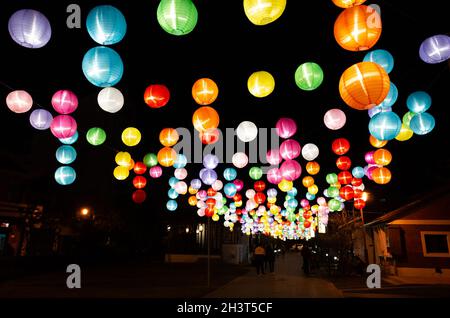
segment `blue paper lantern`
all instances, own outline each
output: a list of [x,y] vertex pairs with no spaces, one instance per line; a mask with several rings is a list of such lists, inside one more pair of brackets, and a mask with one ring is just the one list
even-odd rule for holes
[[102,45],[111,45],[120,42],[126,34],[127,26],[125,18],[121,11],[110,5],[103,5],[93,8],[88,14],[86,22],[86,26],[89,34],[94,41]]
[[171,211],[175,211],[177,209],[178,205],[176,201],[174,200],[169,200],[166,205],[167,210]]
[[226,181],[233,181],[237,176],[237,171],[233,168],[226,168],[223,173],[223,175]]
[[82,62],[82,67],[85,77],[94,85],[100,87],[108,87],[113,86],[121,80],[124,69],[123,63],[121,58],[117,52],[110,48],[102,46],[98,46],[89,50],[85,55]]
[[434,64],[443,62],[450,58],[450,37],[447,35],[436,35],[431,37],[430,37],[423,41],[420,47],[419,52],[420,58],[425,62],[430,64]]
[[233,183],[226,183],[224,187],[224,193],[225,193],[227,197],[233,197],[237,192],[237,188],[235,184]]
[[369,130],[370,134],[379,140],[383,141],[386,140],[391,140],[395,138],[398,134],[400,132],[402,123],[401,120],[397,114],[393,112],[382,112],[377,114],[372,117],[369,123]]
[[392,108],[391,107],[387,107],[385,108],[381,106],[376,106],[368,110],[369,117],[371,118],[375,115],[381,112],[391,112],[392,110]]
[[199,179],[193,179],[192,181],[191,179],[190,186],[194,189],[199,190],[201,188],[202,184],[201,180]]
[[202,169],[202,170],[200,173],[200,178],[204,184],[208,185],[212,185],[217,179],[218,178],[217,174],[214,170],[210,169]]
[[416,115],[411,119],[410,123],[410,127],[413,132],[418,135],[423,135],[427,134],[433,130],[435,126],[435,120],[433,116],[430,114],[425,112]]
[[390,84],[390,88],[388,94],[384,100],[383,101],[383,102],[378,105],[384,109],[389,108],[391,108],[397,100],[398,96],[398,90],[395,84],[391,82]]
[[298,193],[298,192],[297,188],[293,187],[290,191],[287,192],[287,195],[292,196],[290,197],[295,197]]
[[306,194],[306,199],[310,201],[314,200],[315,199],[315,195],[308,192]]
[[352,174],[354,178],[363,178],[365,176],[365,172],[363,167],[357,166],[352,169]]
[[60,138],[59,141],[64,144],[69,145],[73,144],[78,140],[78,136],[79,136],[78,132],[74,132],[76,133],[72,136],[67,138]]
[[391,72],[394,66],[394,59],[392,55],[387,51],[382,49],[378,49],[370,52],[366,54],[364,58],[364,62],[373,62],[378,64],[384,68],[387,73]]
[[20,45],[27,48],[40,48],[46,45],[49,41],[52,33],[50,24],[48,20],[41,12],[30,9],[23,9],[14,13],[10,18],[8,22],[8,28],[11,38]]
[[423,91],[418,91],[409,95],[407,99],[407,106],[410,111],[414,113],[421,113],[426,111],[430,108],[432,101],[431,96],[427,93]]
[[56,182],[61,185],[69,185],[73,183],[75,181],[76,177],[76,173],[74,169],[72,167],[68,166],[60,166],[55,172],[55,173],[54,177]]
[[168,197],[171,199],[176,199],[179,195],[176,191],[175,189],[169,189],[168,193]]
[[175,169],[179,169],[184,168],[187,164],[187,157],[183,154],[178,154],[174,162],[173,166]]
[[69,145],[62,145],[57,149],[56,154],[56,158],[58,162],[65,165],[70,164],[76,160],[77,154],[76,150],[71,146]]
[[177,182],[181,181],[175,177],[171,177],[169,180],[169,184],[171,188],[172,187],[173,188]]

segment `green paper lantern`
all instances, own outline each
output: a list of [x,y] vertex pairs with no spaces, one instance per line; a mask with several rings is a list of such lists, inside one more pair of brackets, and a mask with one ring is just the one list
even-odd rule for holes
[[402,119],[402,123],[408,127],[410,126],[410,122],[412,118],[417,114],[415,113],[410,111],[406,113],[405,113]]
[[333,186],[332,186],[327,189],[328,196],[331,197],[335,198],[335,197],[339,196],[339,189]]
[[158,163],[157,155],[153,153],[149,153],[145,155],[143,159],[143,163],[148,167],[153,167],[157,165]]
[[254,180],[258,180],[262,177],[263,173],[262,169],[258,167],[252,167],[249,172],[249,176]]
[[335,199],[331,199],[328,203],[328,208],[329,206],[330,211],[338,211],[340,209],[341,205],[340,201],[339,201]]
[[331,174],[327,174],[326,179],[327,183],[332,184],[334,184],[338,182],[338,176],[334,173],[329,173]]
[[176,36],[185,35],[191,32],[195,27],[197,23],[198,19],[198,13],[196,8],[194,4],[191,0],[161,0],[157,10],[157,18],[158,22],[162,28],[164,30],[168,33]]
[[307,91],[311,91],[317,88],[322,84],[324,76],[323,72],[321,68],[318,64],[312,62],[308,62],[303,64],[298,67],[295,73],[295,81],[298,87],[303,90]]
[[90,144],[94,146],[98,146],[104,143],[106,139],[106,132],[101,128],[95,127],[90,129],[89,129],[86,135],[87,140]]

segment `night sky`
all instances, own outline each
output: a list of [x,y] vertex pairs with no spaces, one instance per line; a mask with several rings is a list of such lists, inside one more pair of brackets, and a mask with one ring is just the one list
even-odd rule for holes
[[[259,127],[273,127],[279,117],[292,117],[297,121],[299,129],[295,137],[302,145],[311,142],[319,145],[321,172],[316,179],[322,192],[327,172],[339,172],[334,163],[337,157],[331,150],[331,141],[339,137],[349,138],[351,145],[350,156],[354,165],[365,166],[364,153],[370,150],[367,111],[357,111],[347,106],[340,98],[338,84],[342,72],[353,64],[361,61],[366,53],[345,51],[334,40],[333,25],[341,10],[329,0],[313,1],[288,1],[286,10],[278,21],[263,27],[255,26],[246,18],[241,0],[194,0],[199,13],[198,25],[190,35],[179,37],[171,36],[159,27],[156,16],[159,0],[137,1],[77,1],[82,10],[82,29],[66,28],[66,6],[74,1],[2,1],[0,7],[0,40],[1,46],[0,81],[14,89],[24,89],[31,94],[36,104],[55,113],[50,104],[51,97],[59,89],[70,89],[78,95],[80,106],[73,115],[78,124],[81,139],[74,145],[79,155],[73,166],[78,171],[75,185],[63,187],[56,184],[53,175],[59,164],[53,155],[60,143],[49,131],[37,131],[29,125],[28,114],[14,114],[4,104],[0,109],[0,169],[2,177],[0,189],[12,187],[24,191],[16,201],[25,200],[43,204],[50,210],[71,213],[80,206],[90,205],[99,210],[123,207],[132,215],[150,214],[154,216],[166,213],[168,178],[173,175],[173,169],[165,169],[164,177],[147,184],[147,201],[141,206],[134,205],[130,197],[133,191],[132,178],[120,183],[113,178],[114,156],[117,151],[128,151],[139,161],[148,152],[157,152],[161,147],[158,140],[160,129],[167,127],[186,127],[192,130],[192,114],[198,106],[191,97],[192,84],[199,78],[209,77],[219,85],[219,97],[212,106],[219,112],[221,120],[220,128],[235,127],[243,120],[251,120]],[[447,109],[449,81],[448,62],[432,65],[421,62],[418,52],[421,42],[429,36],[449,33],[448,11],[444,9],[444,1],[433,1],[431,5],[418,5],[409,1],[380,1],[374,2],[381,7],[383,34],[374,49],[387,49],[395,58],[394,70],[388,75],[399,89],[399,97],[393,109],[401,118],[406,111],[406,97],[414,91],[425,90],[433,97],[433,103],[429,111],[436,119],[436,128],[426,136],[415,136],[406,142],[392,141],[385,147],[393,153],[393,161],[388,167],[394,176],[390,184],[382,186],[365,179],[366,189],[372,194],[365,210],[387,212],[410,200],[417,195],[446,182],[450,174],[450,161],[445,154],[449,148],[450,122]],[[100,4],[113,4],[125,15],[128,26],[127,35],[120,43],[112,46],[121,56],[125,67],[124,76],[116,87],[125,95],[125,107],[116,114],[105,113],[97,104],[98,88],[89,83],[82,73],[81,62],[85,53],[97,44],[90,37],[85,26],[86,17],[90,9]],[[52,39],[44,48],[32,50],[17,45],[9,36],[7,26],[10,15],[22,8],[37,9],[46,15],[52,25]],[[318,63],[324,71],[325,81],[316,91],[301,91],[295,84],[294,73],[299,65],[309,61]],[[276,89],[268,98],[258,99],[248,93],[247,80],[251,72],[265,70],[275,76]],[[165,108],[151,109],[144,103],[143,94],[146,86],[156,83],[166,84],[171,92],[171,100]],[[323,115],[330,108],[340,108],[347,114],[347,124],[342,130],[331,131],[323,124]],[[140,146],[129,148],[122,144],[120,136],[123,129],[130,126],[138,128],[144,136]],[[90,127],[102,127],[108,134],[107,142],[98,148],[89,145],[84,136]],[[197,210],[186,206],[187,196],[177,199],[181,206],[174,215],[194,218]],[[4,101],[11,89],[1,85],[0,93]],[[249,181],[247,168],[240,171],[239,178]],[[201,167],[189,165],[189,179]],[[295,184],[304,197],[306,190],[299,179]],[[301,158],[302,167],[307,163]]]

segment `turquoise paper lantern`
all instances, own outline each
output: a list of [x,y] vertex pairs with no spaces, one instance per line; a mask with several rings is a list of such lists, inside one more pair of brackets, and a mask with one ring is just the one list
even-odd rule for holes
[[127,26],[125,18],[121,11],[110,5],[102,5],[94,8],[90,11],[87,17],[86,24],[87,30],[92,39],[96,42],[102,45],[111,45],[120,42],[126,34]]
[[388,94],[381,104],[377,105],[380,106],[384,109],[387,109],[393,106],[397,100],[398,96],[398,90],[395,84],[391,82],[390,84],[390,88]]
[[413,132],[418,135],[423,135],[427,134],[433,130],[435,126],[435,120],[433,116],[428,113],[424,112],[416,115],[411,119],[410,123],[410,127]]
[[73,183],[76,179],[76,173],[74,169],[72,167],[68,166],[60,166],[55,172],[55,173],[54,177],[56,182],[61,185],[69,185]]
[[233,168],[226,168],[223,173],[223,175],[226,181],[232,181],[236,179],[237,175],[237,171]]
[[65,165],[70,164],[76,160],[77,154],[76,150],[71,146],[69,145],[62,145],[57,149],[56,154],[56,158],[58,162]]
[[366,54],[363,61],[366,62],[373,62],[378,64],[383,67],[388,74],[391,72],[394,66],[394,59],[392,55],[387,51],[382,49],[378,49],[370,52]]
[[382,112],[375,115],[370,119],[369,126],[369,130],[370,134],[379,140],[391,140],[395,138],[399,133],[401,129],[402,121],[396,113],[392,112]]
[[184,168],[187,164],[187,157],[183,154],[178,154],[174,162],[173,166],[175,169],[179,169]]
[[110,48],[102,46],[98,46],[89,50],[85,55],[82,62],[82,67],[85,77],[94,85],[100,87],[110,87],[115,85],[122,79],[124,68],[123,63],[121,58],[117,52]]
[[363,178],[365,176],[365,172],[363,167],[357,166],[352,169],[352,174],[354,178]]
[[410,111],[414,113],[421,113],[426,111],[430,108],[432,101],[431,96],[427,93],[423,91],[418,91],[409,95],[407,99],[407,106]]
[[77,141],[79,136],[78,132],[74,132],[76,133],[72,136],[67,138],[60,138],[59,141],[64,144],[69,145],[73,144]]
[[178,205],[176,201],[174,200],[169,200],[166,205],[167,210],[171,211],[175,211],[177,209]]
[[157,10],[157,18],[158,22],[163,30],[170,34],[178,36],[185,35],[193,31],[197,23],[198,19],[198,13],[196,8],[194,4],[191,0],[161,0]]

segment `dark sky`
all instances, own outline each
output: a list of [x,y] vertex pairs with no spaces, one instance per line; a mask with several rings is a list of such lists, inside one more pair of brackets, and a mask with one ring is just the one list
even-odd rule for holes
[[[235,127],[243,120],[251,120],[259,127],[273,127],[279,117],[293,117],[300,126],[295,138],[302,144],[316,142],[321,152],[318,161],[323,167],[317,182],[323,186],[326,173],[338,171],[334,164],[336,157],[331,151],[331,140],[340,137],[347,137],[353,145],[349,154],[354,164],[364,166],[364,153],[370,149],[367,112],[354,110],[345,105],[339,96],[338,85],[342,72],[351,65],[362,60],[366,52],[346,52],[335,41],[333,35],[334,21],[341,11],[331,0],[311,1],[289,0],[284,14],[279,20],[264,27],[256,27],[245,17],[241,0],[194,0],[199,13],[199,20],[195,30],[187,36],[177,37],[165,33],[159,26],[156,18],[157,0],[137,1],[77,1],[82,10],[82,29],[66,28],[66,6],[75,1],[3,1],[0,6],[0,41],[1,45],[0,80],[13,88],[27,90],[41,106],[50,110],[51,95],[59,89],[71,89],[79,96],[80,106],[74,114],[79,126],[80,138],[76,145],[78,159],[73,165],[79,175],[75,185],[66,187],[57,186],[52,175],[58,166],[54,153],[59,144],[49,131],[36,131],[28,123],[28,114],[14,114],[4,105],[0,109],[1,170],[26,174],[27,198],[69,211],[84,204],[99,205],[102,209],[121,204],[131,209],[131,178],[121,184],[112,177],[115,151],[128,150],[120,141],[121,131],[130,125],[139,128],[143,134],[142,145],[129,150],[136,159],[148,152],[157,152],[160,147],[157,136],[163,127],[192,127],[191,117],[197,106],[191,97],[191,88],[196,79],[206,77],[214,79],[220,88],[219,98],[213,105],[221,116],[220,128]],[[419,59],[418,50],[421,42],[430,35],[450,33],[445,1],[433,1],[433,5],[416,5],[406,0],[370,2],[380,5],[384,31],[375,48],[389,50],[395,58],[395,66],[389,77],[399,88],[399,97],[393,109],[400,117],[407,111],[406,97],[414,91],[425,90],[433,97],[433,103],[429,111],[436,118],[436,128],[429,135],[415,136],[404,144],[394,140],[385,147],[393,153],[393,162],[389,167],[393,175],[392,182],[384,187],[365,179],[366,188],[372,195],[366,210],[388,211],[435,186],[447,182],[450,170],[449,159],[444,153],[449,149],[450,121],[447,110],[449,81],[448,62],[430,66]],[[85,27],[85,19],[90,9],[99,4],[111,4],[120,9],[127,19],[128,31],[123,41],[113,47],[122,57],[125,67],[124,77],[117,86],[125,96],[125,106],[119,113],[109,114],[99,108],[96,100],[99,89],[88,82],[82,73],[81,62],[85,53],[97,44],[90,38]],[[10,15],[21,8],[35,8],[47,16],[52,26],[53,34],[48,46],[35,50],[22,48],[9,37],[7,23]],[[294,72],[300,64],[309,61],[317,62],[324,69],[325,80],[317,90],[310,92],[301,91],[294,83]],[[249,75],[256,70],[268,70],[276,79],[276,90],[265,99],[256,99],[248,93],[246,83]],[[165,211],[167,180],[174,170],[166,169],[164,178],[147,185],[148,201],[139,209]],[[168,86],[172,95],[169,106],[157,110],[148,108],[143,101],[143,91],[151,83],[162,83]],[[347,126],[334,133],[325,127],[322,120],[324,113],[331,108],[341,108],[347,114]],[[103,146],[94,148],[84,138],[85,131],[94,126],[104,127],[109,137]],[[195,216],[195,208],[178,212]],[[1,86],[1,95],[4,99],[10,90]],[[306,193],[299,180],[296,185],[301,193]],[[240,178],[248,179],[246,169],[240,173]],[[12,181],[0,180],[6,188]],[[199,167],[191,167],[189,171],[196,171]]]

